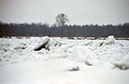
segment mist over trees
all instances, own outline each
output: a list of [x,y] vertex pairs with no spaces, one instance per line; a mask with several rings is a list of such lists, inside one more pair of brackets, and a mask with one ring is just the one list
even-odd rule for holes
[[57,16],[56,17],[56,22],[55,24],[51,26],[47,23],[41,24],[43,23],[39,23],[35,24],[36,23],[29,24],[25,23],[21,24],[11,23],[10,24],[4,23],[0,21],[0,34],[1,38],[3,36],[47,36],[56,37],[54,36],[61,37],[86,37],[90,36],[95,37],[105,37],[111,35],[113,35],[117,37],[129,37],[129,23],[120,24],[116,25],[108,24],[110,25],[103,25],[101,26],[97,24],[96,25],[90,24],[92,25],[67,25],[65,24],[69,21],[68,16],[62,13]]

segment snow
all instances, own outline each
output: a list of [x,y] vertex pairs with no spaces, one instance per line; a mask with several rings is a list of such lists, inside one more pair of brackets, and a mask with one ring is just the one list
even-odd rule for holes
[[[0,84],[128,84],[129,80],[128,81],[129,75],[129,40],[115,40],[114,36],[110,36],[105,39],[90,40],[89,38],[77,39],[78,38],[73,39],[54,37],[33,37],[27,38],[23,37],[19,39],[15,37],[9,38],[0,38]],[[44,42],[44,39],[48,39],[49,38],[49,43],[45,46],[50,50],[47,50],[43,48],[42,49],[38,51],[34,51],[33,49],[42,42]]]

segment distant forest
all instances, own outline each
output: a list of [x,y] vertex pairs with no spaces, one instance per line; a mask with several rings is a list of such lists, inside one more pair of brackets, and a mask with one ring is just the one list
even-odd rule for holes
[[25,23],[21,24],[17,24],[13,23],[8,24],[6,23],[0,22],[0,37],[7,36],[42,36],[59,37],[105,37],[110,35],[114,35],[116,37],[129,37],[129,23],[120,24],[116,25],[100,25],[102,26],[95,24],[97,25],[71,25],[55,26],[50,26],[47,24],[40,24],[42,23],[34,24],[36,23],[29,24]]

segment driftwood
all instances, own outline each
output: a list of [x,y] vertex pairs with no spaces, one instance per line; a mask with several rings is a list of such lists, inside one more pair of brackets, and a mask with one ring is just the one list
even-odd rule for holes
[[34,48],[34,51],[38,51],[42,49],[43,48],[47,49],[46,48],[47,43],[48,45],[49,39],[50,38],[45,38],[38,46]]

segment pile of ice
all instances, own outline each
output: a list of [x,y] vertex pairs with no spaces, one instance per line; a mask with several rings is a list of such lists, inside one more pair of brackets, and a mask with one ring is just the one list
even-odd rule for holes
[[[80,40],[76,39],[70,40],[72,39],[62,38],[58,38],[40,37],[41,38],[36,37],[17,39],[19,38],[0,38],[0,65],[5,65],[11,63],[16,63],[24,61],[42,61],[51,59],[62,58],[72,61],[76,63],[81,63],[92,66],[101,65],[107,63],[108,63],[117,67],[121,69],[128,69],[129,67],[129,41],[127,40],[115,40],[114,36],[110,36],[104,40],[94,40],[82,39]],[[48,42],[43,49],[42,47],[40,50],[36,51],[34,51],[34,48],[41,46],[41,43]]]
[[81,39],[76,39],[78,38],[73,39],[54,37],[56,38],[48,37],[42,37],[18,38],[12,37],[14,38],[0,38],[0,84],[87,84],[128,84],[129,72],[129,40],[115,40],[114,36],[110,36],[105,39],[99,39],[95,40],[87,38]]
[[106,40],[101,40],[87,41],[87,40],[83,43],[78,44],[80,45],[75,45],[71,51],[71,53],[68,58],[68,59],[78,62],[87,63],[85,64],[92,65],[108,63],[112,64],[121,69],[128,69],[129,67],[129,42],[127,41],[122,40],[124,41],[116,40],[115,39],[113,36],[109,36]]

